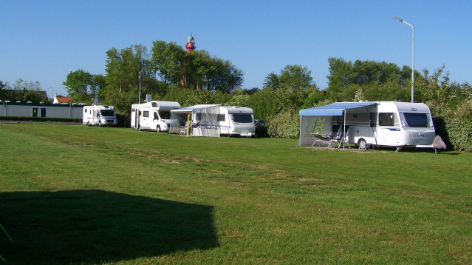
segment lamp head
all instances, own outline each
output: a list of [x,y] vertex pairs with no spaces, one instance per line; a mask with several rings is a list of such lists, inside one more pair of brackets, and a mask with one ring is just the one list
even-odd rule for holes
[[394,19],[401,23],[402,21],[403,23],[403,20],[395,16],[393,16]]

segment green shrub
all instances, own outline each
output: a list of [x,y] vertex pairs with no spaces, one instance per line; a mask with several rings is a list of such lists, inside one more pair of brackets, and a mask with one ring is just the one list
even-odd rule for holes
[[287,112],[282,112],[275,115],[266,121],[267,130],[270,137],[281,138],[295,138],[299,137],[299,133],[300,123],[298,112],[294,112],[286,111]]

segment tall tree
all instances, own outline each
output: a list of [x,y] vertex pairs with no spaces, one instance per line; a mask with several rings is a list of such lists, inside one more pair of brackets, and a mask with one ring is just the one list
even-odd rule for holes
[[73,72],[71,72],[67,75],[66,80],[63,84],[67,89],[67,93],[71,98],[73,102],[82,102],[91,103],[93,96],[92,97],[93,92],[91,88],[92,80],[93,76],[88,72],[80,69]]
[[146,47],[142,45],[136,45],[120,50],[113,48],[107,51],[106,70],[106,75],[105,79],[106,83],[106,87],[100,90],[98,94],[100,101],[104,102],[111,105],[113,104],[119,112],[129,113],[130,105],[139,101],[139,88],[140,78],[142,87],[141,92],[141,100],[143,99],[145,94],[150,92],[151,88],[148,85],[152,76],[151,72],[147,70],[146,66],[149,65],[149,61]]
[[175,43],[167,43],[163,41],[154,41],[152,49],[152,57],[151,57],[149,69],[156,75],[166,84],[172,83],[176,84],[180,82],[182,78],[182,69],[186,55],[186,52],[180,46]]

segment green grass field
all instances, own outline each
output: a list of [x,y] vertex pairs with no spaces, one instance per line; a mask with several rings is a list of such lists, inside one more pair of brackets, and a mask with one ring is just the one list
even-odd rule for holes
[[0,255],[10,264],[333,264],[472,264],[472,153],[420,151],[366,150],[328,150],[296,147],[297,140],[261,138],[194,138],[122,128],[103,128],[74,125],[27,124],[0,124],[0,215],[5,220],[2,224],[15,243],[0,229]]

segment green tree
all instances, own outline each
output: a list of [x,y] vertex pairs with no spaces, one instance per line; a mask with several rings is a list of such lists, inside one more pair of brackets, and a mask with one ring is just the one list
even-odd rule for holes
[[73,102],[84,102],[91,103],[93,96],[93,92],[91,86],[93,77],[90,73],[80,69],[73,72],[71,72],[67,75],[66,80],[63,84],[67,89],[67,93],[71,98]]
[[178,84],[182,79],[183,69],[182,69],[185,65],[186,52],[180,46],[175,43],[167,43],[164,41],[155,41],[153,43],[151,60],[150,61],[149,69],[165,83],[166,85],[170,83],[174,84]]
[[151,94],[156,87],[150,87],[156,82],[153,82],[152,72],[146,68],[149,63],[146,46],[141,45],[136,45],[120,50],[113,48],[107,51],[106,68],[106,74],[105,78],[106,86],[98,91],[98,96],[101,102],[105,104],[114,105],[118,112],[128,114],[130,111],[130,105],[139,101],[139,84],[141,78],[141,102],[144,98],[144,95],[148,93]]

